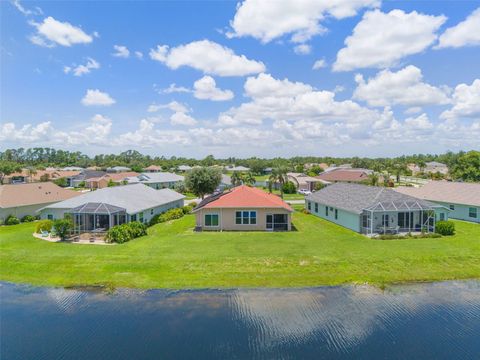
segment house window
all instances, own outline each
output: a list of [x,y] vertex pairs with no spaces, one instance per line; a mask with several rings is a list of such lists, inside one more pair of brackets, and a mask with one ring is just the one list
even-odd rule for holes
[[449,207],[450,210],[455,210],[455,206],[452,204],[450,204]]
[[477,218],[477,208],[474,207],[470,207],[469,210],[469,217],[473,218]]
[[144,213],[142,212],[140,213],[139,214],[139,222],[143,223],[144,219]]
[[311,202],[308,201],[307,203],[307,207],[310,212],[311,210]]
[[52,214],[48,214],[47,217],[48,220],[53,220],[53,215]]
[[389,224],[389,215],[387,214],[383,214],[382,217],[382,226],[388,226]]
[[252,224],[256,224],[257,222],[257,212],[255,211],[236,211],[235,216],[235,223],[240,225],[241,224],[245,225]]
[[152,208],[150,211],[151,216],[152,214],[153,216],[154,211]]
[[327,205],[325,208],[325,216],[327,216],[328,218],[329,214],[329,210]]
[[444,213],[440,213],[440,221],[444,221],[445,219],[445,214]]
[[213,227],[218,226],[219,222],[219,215],[217,214],[206,214],[205,217],[205,226],[209,227]]
[[130,219],[132,222],[137,220],[137,216],[138,215],[134,214],[132,215],[131,215]]
[[315,203],[315,212],[318,213],[318,203]]
[[334,212],[334,218],[337,219],[338,219],[338,209],[335,209]]

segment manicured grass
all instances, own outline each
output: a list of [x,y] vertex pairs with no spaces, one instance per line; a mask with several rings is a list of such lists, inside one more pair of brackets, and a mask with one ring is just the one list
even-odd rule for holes
[[0,228],[0,279],[6,281],[44,285],[70,286],[75,285],[103,285],[117,287],[160,288],[235,287],[295,287],[329,285],[348,283],[367,283],[379,285],[396,282],[480,278],[480,225],[456,221],[456,236],[430,239],[372,240],[311,215],[296,212],[292,218],[297,231],[281,233],[254,232],[193,233],[194,217],[190,215],[172,222],[157,225],[149,229],[149,235],[122,245],[108,246],[50,243],[30,236],[34,227],[32,223]]

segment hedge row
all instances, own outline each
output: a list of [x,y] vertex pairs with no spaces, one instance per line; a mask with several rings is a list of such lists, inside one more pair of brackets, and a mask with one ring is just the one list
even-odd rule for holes
[[4,225],[16,225],[20,223],[21,222],[32,222],[38,219],[38,217],[30,215],[28,215],[24,216],[21,220],[15,216],[13,215],[8,215],[5,220],[4,223]]
[[187,205],[180,208],[171,209],[163,213],[159,214],[156,215],[152,217],[149,223],[149,226],[152,226],[156,224],[161,223],[172,220],[181,218],[182,217],[186,214],[190,213],[192,211],[192,207]]
[[454,222],[450,221],[438,221],[435,226],[435,232],[439,234],[448,236],[449,235],[454,235],[455,231],[455,226]]
[[114,226],[108,230],[107,235],[106,233],[105,240],[108,242],[122,243],[127,242],[135,238],[143,236],[147,234],[147,229],[146,225],[136,221],[128,223]]

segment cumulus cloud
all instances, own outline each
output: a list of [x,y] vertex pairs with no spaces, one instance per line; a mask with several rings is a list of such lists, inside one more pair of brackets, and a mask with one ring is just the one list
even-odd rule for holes
[[59,45],[69,47],[76,44],[87,44],[93,42],[93,37],[84,32],[80,27],[77,27],[67,22],[61,22],[49,16],[40,23],[30,22],[30,24],[36,28],[37,32],[30,37],[31,42],[37,45],[47,47],[52,47]]
[[299,44],[294,47],[294,51],[296,54],[303,55],[307,55],[311,53],[312,49],[310,45],[304,44]]
[[440,36],[438,46],[437,44],[436,48],[446,48],[451,47],[456,48],[464,46],[471,46],[480,45],[480,8],[475,9],[466,19],[455,26],[449,28]]
[[224,90],[217,88],[215,80],[210,76],[205,76],[198,80],[194,82],[194,96],[199,99],[217,101],[223,101],[230,100],[235,96],[231,90]]
[[92,69],[99,69],[100,65],[97,61],[92,58],[87,58],[87,63],[78,65],[74,64],[71,66],[65,66],[64,69],[64,73],[69,74],[69,73],[73,73],[73,75],[79,77],[86,74],[90,73]]
[[304,43],[314,36],[325,32],[327,30],[319,23],[327,16],[340,19],[356,15],[359,9],[366,7],[375,7],[380,4],[380,0],[365,0],[351,1],[337,0],[323,1],[313,0],[279,1],[245,0],[238,6],[234,18],[230,23],[232,30],[227,33],[228,38],[250,36],[258,39],[264,44],[288,34],[292,35],[290,40],[295,43]]
[[442,15],[438,16],[426,15],[413,11],[409,13],[397,9],[386,13],[376,10],[365,13],[362,19],[355,27],[352,34],[345,41],[346,46],[338,52],[336,61],[333,66],[333,71],[347,71],[359,68],[385,68],[396,64],[404,57],[424,51],[437,39],[437,31],[447,18]]
[[264,63],[248,59],[245,55],[238,55],[232,50],[217,43],[207,40],[201,40],[171,48],[166,45],[158,45],[155,49],[151,49],[149,54],[152,59],[163,63],[171,69],[177,69],[183,66],[188,66],[196,69],[208,74],[222,76],[241,76],[263,72],[265,69]]
[[380,71],[376,76],[365,80],[363,76],[358,74],[354,77],[358,87],[354,90],[353,99],[366,101],[370,106],[376,106],[403,105],[413,107],[433,104],[438,105],[447,104],[450,102],[447,89],[433,86],[422,81],[423,76],[421,70],[413,65],[410,65],[394,73],[393,71],[387,70]]
[[112,53],[112,56],[117,57],[123,58],[127,58],[130,56],[130,52],[128,48],[126,46],[120,45],[114,45],[113,47],[115,51],[116,52]]
[[82,98],[81,103],[85,106],[108,106],[113,105],[116,101],[107,93],[101,91],[97,89],[88,89],[85,96]]
[[186,113],[190,111],[190,109],[185,105],[176,101],[172,101],[166,104],[152,104],[148,107],[147,111],[150,112],[156,112],[162,109],[168,109],[174,112],[182,112]]
[[197,124],[197,120],[194,119],[194,118],[187,114],[183,112],[175,112],[175,113],[171,115],[170,120],[172,125],[191,126],[193,126]]
[[174,83],[172,83],[166,88],[161,89],[157,90],[160,93],[170,94],[173,93],[188,93],[192,92],[192,90],[188,88],[182,86],[178,86]]
[[452,96],[453,102],[452,108],[443,112],[439,118],[446,119],[473,118],[480,119],[480,79],[475,79],[471,85],[465,84],[461,84],[457,85]]

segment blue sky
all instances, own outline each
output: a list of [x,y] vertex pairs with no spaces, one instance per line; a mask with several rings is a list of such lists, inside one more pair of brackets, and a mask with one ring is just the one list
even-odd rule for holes
[[248,0],[241,2],[94,2],[53,2],[1,1],[1,85],[0,134],[1,148],[47,146],[82,151],[89,154],[116,152],[130,148],[154,155],[202,157],[210,153],[218,157],[318,155],[343,156],[391,156],[412,153],[480,148],[480,1],[383,1],[378,0],[267,2]]

